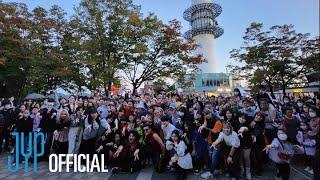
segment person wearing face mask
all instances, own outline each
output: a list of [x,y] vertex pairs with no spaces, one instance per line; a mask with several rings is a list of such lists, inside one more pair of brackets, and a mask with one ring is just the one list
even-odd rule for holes
[[285,113],[285,112],[288,107],[293,105],[289,96],[283,96],[283,100],[281,104],[281,110],[284,115]]
[[296,102],[296,112],[299,114],[303,112],[303,105],[304,105],[301,99],[298,99]]
[[285,130],[280,128],[279,128],[277,133],[277,137],[273,139],[272,143],[266,146],[263,151],[265,151],[268,155],[269,153],[269,158],[275,163],[278,170],[278,172],[276,176],[276,178],[282,178],[282,180],[289,180],[290,174],[290,161],[292,158],[295,152],[297,153],[299,152],[303,152],[303,148],[298,145],[292,145],[292,143],[288,141],[288,137]]
[[319,109],[315,108],[317,107],[311,106],[309,109],[309,115],[311,119],[310,120],[309,125],[311,129],[308,133],[309,136],[313,137],[317,135],[320,131],[320,124]]
[[240,177],[240,162],[239,164],[240,157],[240,153],[239,149],[240,145],[240,140],[237,133],[233,131],[233,129],[230,123],[228,122],[224,122],[222,126],[223,131],[219,133],[219,137],[212,143],[211,148],[212,148],[216,149],[219,144],[222,143],[221,151],[221,155],[226,162],[226,167],[223,168],[225,168],[227,173],[230,174],[231,179],[239,179]]
[[307,132],[308,132],[309,128],[307,124],[304,122],[300,122],[300,129],[297,134],[297,140],[302,147],[304,148],[305,152],[304,156],[305,164],[306,168],[304,170],[311,174],[313,174],[314,173],[312,169],[313,159],[315,158],[316,150],[316,141],[314,138],[310,138],[310,137]]

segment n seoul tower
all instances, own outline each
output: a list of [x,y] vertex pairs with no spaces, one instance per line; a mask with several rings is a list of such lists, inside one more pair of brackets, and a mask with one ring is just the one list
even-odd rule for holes
[[183,15],[184,19],[190,22],[192,29],[185,33],[186,38],[193,38],[199,46],[198,53],[203,55],[207,62],[200,65],[199,66],[203,73],[217,73],[217,66],[215,56],[215,39],[221,36],[224,32],[224,30],[218,26],[218,22],[214,19],[219,16],[222,12],[221,6],[217,4],[212,2],[212,0],[192,0],[192,6],[186,10]]

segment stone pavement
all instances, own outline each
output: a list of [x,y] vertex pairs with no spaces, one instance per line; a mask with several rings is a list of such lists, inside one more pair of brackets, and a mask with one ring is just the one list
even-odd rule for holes
[[[101,173],[69,173],[65,172],[59,173],[53,173],[49,172],[48,167],[48,162],[38,162],[38,169],[36,175],[33,172],[32,166],[29,172],[25,172],[21,164],[20,169],[17,173],[9,173],[7,169],[7,155],[0,155],[0,180],[32,180],[36,179],[47,180],[70,180],[74,179],[101,180],[163,180],[175,180],[175,176],[171,173],[167,172],[161,174],[155,173],[151,167],[146,168],[138,172],[131,174],[121,174]],[[291,171],[291,175],[290,179],[295,180],[310,180],[312,179],[309,175],[304,173],[299,167],[292,167]],[[275,168],[272,164],[265,166],[265,172],[261,178],[254,177],[254,179],[261,180],[269,180],[274,178],[275,172]],[[196,180],[201,179],[201,177],[193,174],[188,174],[188,180]],[[219,180],[228,179],[222,175],[217,179]]]

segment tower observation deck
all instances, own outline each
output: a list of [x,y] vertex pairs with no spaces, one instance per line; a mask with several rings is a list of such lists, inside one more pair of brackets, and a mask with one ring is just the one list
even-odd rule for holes
[[185,34],[185,38],[193,38],[200,47],[198,53],[203,55],[207,62],[203,64],[199,65],[199,67],[202,71],[202,73],[217,73],[217,67],[215,59],[214,46],[214,40],[222,35],[224,31],[221,27],[220,28],[216,19],[222,12],[221,6],[217,4],[212,2],[212,0],[192,0],[192,6],[186,10],[183,15],[184,19],[190,22],[191,26],[191,30],[187,31]]

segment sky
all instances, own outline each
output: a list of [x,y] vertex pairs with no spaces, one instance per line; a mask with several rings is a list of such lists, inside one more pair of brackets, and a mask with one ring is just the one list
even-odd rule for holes
[[[274,25],[293,24],[297,32],[304,33],[309,33],[313,36],[319,36],[319,0],[213,0],[213,2],[220,4],[223,10],[222,14],[217,19],[219,25],[223,27],[225,32],[222,36],[216,39],[215,45],[216,58],[219,72],[226,72],[226,66],[235,63],[230,57],[229,53],[233,48],[238,48],[242,45],[245,29],[253,22],[263,23],[266,29]],[[169,20],[176,19],[182,23],[183,28],[183,32],[187,31],[190,27],[189,23],[183,19],[183,14],[184,10],[191,6],[191,0],[133,0],[135,4],[141,5],[142,11],[145,15],[152,11],[164,22],[168,22]],[[2,0],[5,2],[15,2],[26,3],[30,9],[39,6],[49,9],[53,5],[58,5],[64,9],[70,17],[74,12],[73,7],[79,4],[80,0]]]

